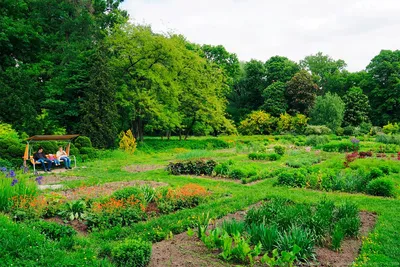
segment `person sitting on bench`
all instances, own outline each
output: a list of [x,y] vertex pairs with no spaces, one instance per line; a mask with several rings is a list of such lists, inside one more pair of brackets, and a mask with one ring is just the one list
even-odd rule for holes
[[60,145],[58,152],[57,150],[56,156],[58,160],[58,161],[63,160],[64,162],[65,169],[72,169],[70,165],[71,165],[71,161],[67,154]]
[[[47,159],[44,153],[43,152],[43,148],[41,147],[40,146],[38,150],[34,155],[34,160],[37,162],[41,163],[43,168],[45,172],[47,171],[51,172],[52,162],[51,160]],[[47,164],[47,169],[46,166],[46,162]]]

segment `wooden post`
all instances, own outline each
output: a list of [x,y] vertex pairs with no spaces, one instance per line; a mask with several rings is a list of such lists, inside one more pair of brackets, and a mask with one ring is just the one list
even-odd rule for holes
[[66,153],[68,157],[70,153],[70,144],[69,142],[66,148]]
[[23,159],[24,159],[24,165],[23,163],[24,167],[28,166],[26,164],[26,162],[29,158],[29,143],[27,143],[26,146]]

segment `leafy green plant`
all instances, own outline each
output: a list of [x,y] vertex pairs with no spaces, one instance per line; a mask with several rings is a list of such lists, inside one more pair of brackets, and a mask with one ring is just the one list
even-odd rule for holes
[[343,239],[344,241],[345,234],[340,224],[336,224],[333,231],[331,239],[332,239],[332,243],[331,245],[333,250],[337,250],[336,251],[340,250]]
[[153,187],[149,185],[144,185],[140,187],[141,192],[142,192],[144,200],[146,203],[150,203],[151,202],[155,199],[156,195],[156,189]]
[[313,233],[308,229],[306,229],[293,225],[288,229],[278,235],[277,243],[277,247],[278,251],[292,251],[295,245],[300,246],[301,250],[297,256],[297,259],[302,260],[306,260],[313,259],[315,255],[314,252],[314,238]]
[[217,164],[218,163],[213,160],[199,160],[195,161],[190,161],[174,163],[170,163],[166,168],[168,172],[174,175],[190,174],[197,175],[211,175],[214,169],[217,165]]
[[275,246],[277,238],[279,233],[278,228],[275,224],[270,226],[265,225],[264,223],[260,224],[252,223],[252,224],[248,226],[247,231],[250,237],[250,242],[252,245],[256,245],[261,242],[263,250],[267,252],[272,250]]
[[212,220],[210,217],[210,216],[209,212],[205,213],[204,213],[199,216],[197,222],[196,221],[197,232],[197,236],[201,239],[205,234],[207,230],[209,225],[210,225]]
[[248,153],[248,158],[252,160],[264,160],[268,158],[268,154],[264,153],[250,153],[249,155]]
[[127,240],[120,244],[114,247],[111,252],[111,258],[115,265],[120,267],[131,266],[143,267],[147,266],[150,261],[151,253],[151,243],[147,241],[144,241],[140,239],[136,239],[134,240]]
[[58,214],[63,218],[71,221],[77,219],[79,220],[84,219],[87,217],[87,206],[85,201],[81,200],[74,200],[76,201],[67,202]]
[[245,227],[245,223],[242,221],[238,221],[234,219],[230,220],[227,220],[223,221],[221,226],[223,230],[227,232],[229,235],[233,236],[233,235],[238,233],[241,234],[244,232]]
[[276,154],[278,154],[282,156],[285,154],[285,150],[286,150],[284,146],[282,146],[276,145],[275,147],[274,145],[274,150]]
[[391,180],[383,178],[378,178],[380,179],[376,179],[369,182],[366,188],[366,192],[371,195],[389,197],[394,197],[396,196],[394,183]]
[[300,246],[294,245],[293,250],[289,252],[285,251],[281,251],[280,256],[278,250],[279,249],[276,249],[272,250],[272,253],[271,258],[268,253],[264,254],[264,255],[261,259],[261,263],[267,264],[269,266],[279,266],[292,267],[296,259],[296,256],[301,250]]

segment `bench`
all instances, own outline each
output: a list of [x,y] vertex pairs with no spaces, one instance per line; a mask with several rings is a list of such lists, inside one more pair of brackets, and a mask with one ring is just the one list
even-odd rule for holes
[[[33,156],[30,156],[30,161],[33,167],[35,173],[36,171],[36,166],[37,164],[41,164],[41,162],[39,162],[35,161]],[[72,160],[73,158],[74,164],[75,169],[77,167],[76,162],[76,157],[73,155],[69,156],[68,157]],[[59,160],[60,164],[63,163],[63,160]],[[48,156],[50,155],[46,155],[46,157],[49,161]],[[54,165],[54,160],[52,160],[51,161]]]

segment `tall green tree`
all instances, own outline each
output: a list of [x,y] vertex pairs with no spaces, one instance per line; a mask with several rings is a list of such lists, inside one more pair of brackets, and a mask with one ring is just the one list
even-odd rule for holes
[[328,127],[334,131],[341,126],[343,121],[345,109],[345,104],[341,98],[336,94],[332,94],[329,92],[322,96],[317,96],[315,103],[310,113],[310,119],[311,117],[310,123],[316,125],[324,125]]
[[272,84],[265,89],[263,93],[264,101],[264,103],[262,107],[267,113],[269,113],[274,116],[278,116],[285,113],[288,107],[287,101],[285,97],[286,86],[284,82],[279,81]]
[[343,100],[345,104],[345,109],[344,120],[343,124],[346,126],[350,125],[353,126],[358,126],[364,122],[369,122],[369,113],[371,110],[368,98],[363,92],[360,87],[353,87],[343,96]]
[[400,50],[391,51],[389,50],[382,50],[379,54],[372,59],[366,70],[372,76],[375,86],[368,95],[371,102],[372,112],[372,120],[375,125],[384,125],[388,122],[400,122]]
[[314,104],[317,94],[319,90],[318,85],[314,83],[312,76],[305,70],[302,70],[296,74],[291,80],[287,82],[286,87],[286,92],[285,94],[288,101],[289,109],[289,113],[294,114],[299,113],[303,114],[308,115],[310,110]]
[[298,64],[293,61],[292,61],[285,57],[279,56],[274,56],[265,62],[266,77],[266,81],[267,87],[275,82],[281,82],[285,83],[291,79],[296,73],[300,71],[300,68]]

